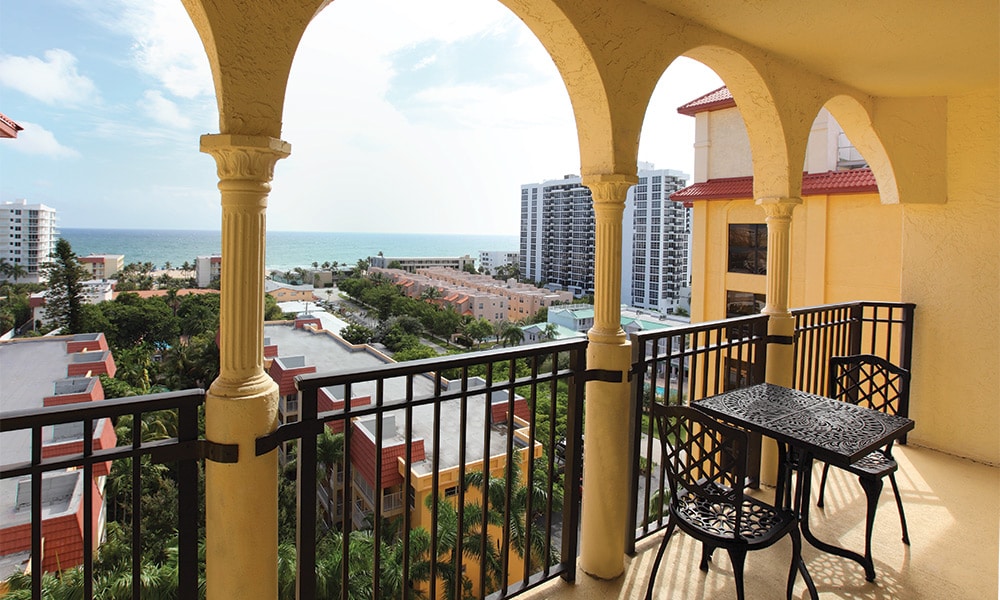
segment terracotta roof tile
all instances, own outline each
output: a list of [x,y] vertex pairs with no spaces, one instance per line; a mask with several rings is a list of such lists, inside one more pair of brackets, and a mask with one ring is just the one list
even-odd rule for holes
[[727,87],[723,86],[717,89],[678,107],[677,112],[684,115],[693,116],[700,112],[723,109],[726,108],[735,107],[736,103]]
[[[855,169],[844,171],[829,171],[824,173],[804,174],[801,192],[805,196],[874,192],[878,191],[876,179],[870,169]],[[753,198],[753,177],[734,177],[713,179],[686,187],[672,194],[671,200],[688,203],[697,200],[732,199]]]

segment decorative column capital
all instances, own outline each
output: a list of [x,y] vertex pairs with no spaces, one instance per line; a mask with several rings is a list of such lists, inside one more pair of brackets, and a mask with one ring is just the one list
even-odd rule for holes
[[794,208],[804,202],[801,198],[787,197],[766,197],[757,199],[756,204],[762,207],[765,213],[768,218],[790,219]]
[[584,175],[581,182],[591,190],[592,199],[596,209],[598,205],[607,204],[624,206],[627,193],[629,188],[637,183],[638,179],[637,175],[617,174],[600,174],[596,175]]
[[221,181],[241,180],[269,183],[272,179],[276,162],[290,154],[291,144],[268,136],[255,136],[224,134],[208,134],[201,137],[200,151],[213,156],[216,160],[218,176]]

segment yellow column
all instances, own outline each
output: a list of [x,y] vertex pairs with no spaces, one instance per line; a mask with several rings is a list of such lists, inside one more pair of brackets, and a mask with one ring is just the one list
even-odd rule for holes
[[[799,198],[764,198],[756,201],[765,210],[767,229],[767,268],[766,283],[767,299],[763,313],[768,315],[768,337],[765,382],[791,388],[793,381],[792,376],[794,357],[793,351],[794,321],[789,309],[790,267],[791,242],[790,231],[791,218],[794,207],[803,201]],[[777,449],[774,440],[764,438],[761,461],[761,479],[763,483],[774,485],[777,479]]]
[[627,375],[631,360],[630,343],[620,324],[622,218],[627,191],[637,180],[636,176],[613,174],[585,177],[583,183],[591,189],[595,214],[595,263],[594,326],[588,333],[587,368],[622,372],[622,383],[590,382],[586,383],[584,475],[580,566],[587,574],[604,579],[615,578],[623,573],[628,507],[628,485],[629,385]]
[[208,600],[233,598],[271,600],[277,597],[277,452],[255,457],[255,439],[277,428],[278,387],[263,370],[263,344],[265,233],[266,205],[275,162],[289,154],[290,144],[267,136],[206,135],[201,138],[201,150],[216,159],[222,203],[222,254],[220,322],[220,375],[211,386],[206,398],[206,438],[214,442],[239,445],[239,462],[230,465],[206,461],[206,564]]

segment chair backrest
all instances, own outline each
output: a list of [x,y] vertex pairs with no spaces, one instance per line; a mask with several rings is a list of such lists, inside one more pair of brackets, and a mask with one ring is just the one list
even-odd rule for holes
[[734,531],[739,531],[747,469],[748,434],[744,431],[724,424],[689,406],[670,406],[654,403],[650,409],[659,431],[662,459],[667,472],[671,505],[676,508],[684,491],[712,504],[730,505],[736,517]]
[[831,357],[830,361],[828,395],[834,398],[890,414],[904,416],[908,416],[909,389],[910,372],[875,355],[859,354],[861,355],[837,356]]

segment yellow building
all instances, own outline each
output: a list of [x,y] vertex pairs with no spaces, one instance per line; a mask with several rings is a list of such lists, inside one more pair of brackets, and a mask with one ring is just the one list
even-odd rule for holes
[[[812,125],[802,181],[802,203],[792,214],[790,229],[791,250],[789,307],[802,307],[860,300],[904,302],[901,287],[903,213],[898,204],[882,204],[876,178],[829,112],[823,109]],[[677,111],[696,118],[696,158],[694,184],[673,194],[672,198],[693,207],[692,266],[692,322],[703,322],[762,312],[766,302],[767,234],[765,215],[753,199],[752,163],[747,132],[732,95],[725,86],[683,105]]]

